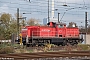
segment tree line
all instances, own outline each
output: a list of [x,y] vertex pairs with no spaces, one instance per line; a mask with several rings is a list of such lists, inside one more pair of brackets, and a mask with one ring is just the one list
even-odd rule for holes
[[[11,39],[12,34],[16,34],[17,32],[17,18],[15,13],[15,17],[13,18],[11,14],[7,13],[3,13],[2,15],[1,13],[0,20],[0,40],[7,39]],[[41,25],[37,22],[40,20],[33,18],[29,19],[28,21],[26,20],[25,22],[25,19],[19,19],[20,22],[18,23],[20,24],[19,27],[21,28],[23,26],[29,25],[30,26],[37,25]],[[22,17],[21,14],[20,17]]]

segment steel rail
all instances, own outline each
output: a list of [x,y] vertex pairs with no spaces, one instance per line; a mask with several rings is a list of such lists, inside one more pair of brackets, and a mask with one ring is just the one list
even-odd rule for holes
[[68,58],[75,57],[86,57],[84,56],[90,57],[90,51],[65,51],[61,52],[45,52],[31,53],[21,53],[7,54],[0,54],[0,58],[8,58],[21,59],[29,59],[42,58],[47,58],[60,57],[70,57]]

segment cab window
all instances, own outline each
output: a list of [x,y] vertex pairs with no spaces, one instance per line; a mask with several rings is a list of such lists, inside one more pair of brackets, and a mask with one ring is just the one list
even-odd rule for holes
[[63,25],[58,25],[58,28],[63,28]]

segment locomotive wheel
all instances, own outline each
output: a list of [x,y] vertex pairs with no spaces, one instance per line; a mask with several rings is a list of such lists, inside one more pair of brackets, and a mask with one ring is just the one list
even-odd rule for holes
[[69,44],[73,46],[75,44],[72,42]]
[[63,46],[67,45],[67,41],[65,39],[62,45]]
[[26,47],[30,47],[30,44],[26,44]]
[[50,40],[44,40],[44,44],[50,44]]
[[68,46],[72,45],[68,42],[67,45]]

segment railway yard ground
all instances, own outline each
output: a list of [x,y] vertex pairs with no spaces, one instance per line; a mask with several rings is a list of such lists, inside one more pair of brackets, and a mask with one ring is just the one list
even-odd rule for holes
[[22,46],[18,44],[14,44],[14,45],[7,43],[9,44],[5,43],[3,44],[1,44],[0,47],[0,59],[6,60],[4,59],[11,60],[9,59],[14,60],[23,60],[21,59],[28,60],[90,60],[90,45],[80,44],[72,46],[71,45],[65,46],[58,46],[51,44],[45,45],[47,46],[43,46],[39,47],[41,46],[37,47],[30,47]]

